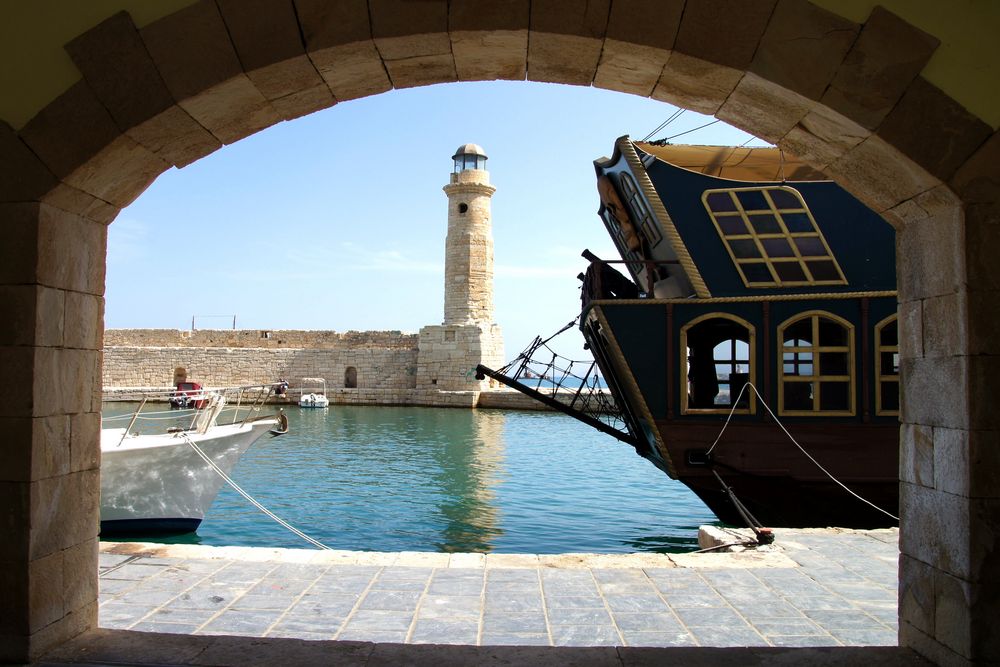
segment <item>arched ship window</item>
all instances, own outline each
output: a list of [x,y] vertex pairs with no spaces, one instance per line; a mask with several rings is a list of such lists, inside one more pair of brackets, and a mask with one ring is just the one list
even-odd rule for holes
[[[682,369],[686,369],[681,378],[681,404],[683,413],[729,413],[747,381],[756,384],[755,329],[749,322],[727,313],[713,313],[696,318],[681,328]],[[749,387],[739,399],[735,413],[748,414],[755,410],[755,397]]]
[[898,324],[897,315],[893,315],[876,324],[876,384],[877,388],[876,399],[876,414],[887,416],[899,416],[900,399]]
[[702,195],[702,201],[746,287],[776,287],[830,285],[843,285],[848,282],[800,193],[793,188],[785,186],[706,190]]
[[351,366],[346,368],[345,375],[345,380],[344,384],[345,388],[357,388],[357,371],[356,367]]
[[855,415],[854,326],[829,312],[811,311],[787,320],[778,328],[778,336],[781,343],[781,362],[779,366],[779,415],[811,415],[816,414]]

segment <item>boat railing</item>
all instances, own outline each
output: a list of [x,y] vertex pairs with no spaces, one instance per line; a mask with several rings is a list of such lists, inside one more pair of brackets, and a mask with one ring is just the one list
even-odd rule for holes
[[[244,424],[260,412],[267,399],[276,393],[280,383],[227,387],[206,387],[199,389],[179,390],[175,388],[157,388],[105,390],[103,400],[112,402],[139,401],[138,406],[133,411],[117,415],[102,416],[102,428],[116,428],[120,424],[125,426],[123,438],[138,424],[149,422],[172,422],[177,430],[204,432],[209,426],[220,423]],[[175,408],[164,410],[145,410],[151,404],[162,404],[180,395],[188,399],[187,407]],[[178,422],[188,422],[187,427],[177,427]]]

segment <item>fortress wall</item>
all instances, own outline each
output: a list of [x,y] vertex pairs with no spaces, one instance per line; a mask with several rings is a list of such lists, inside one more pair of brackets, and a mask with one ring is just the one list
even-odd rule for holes
[[294,348],[309,349],[334,349],[383,348],[397,350],[417,350],[419,335],[396,331],[356,331],[340,332],[325,330],[208,330],[187,331],[172,329],[110,329],[105,331],[104,340],[105,347],[130,347],[253,348],[276,349]]

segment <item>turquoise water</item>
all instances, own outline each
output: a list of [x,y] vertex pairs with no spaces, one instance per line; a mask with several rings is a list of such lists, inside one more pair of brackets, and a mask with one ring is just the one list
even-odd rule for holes
[[[553,413],[404,407],[333,406],[328,410],[309,410],[286,407],[291,433],[278,437],[264,436],[244,455],[231,477],[275,514],[331,548],[354,550],[525,553],[683,551],[696,548],[697,526],[715,522],[715,517],[689,490],[634,454],[633,449],[566,416]],[[307,543],[273,522],[231,489],[225,486],[195,535],[163,541],[270,547],[309,547]],[[105,404],[106,415],[134,409],[134,405]]]

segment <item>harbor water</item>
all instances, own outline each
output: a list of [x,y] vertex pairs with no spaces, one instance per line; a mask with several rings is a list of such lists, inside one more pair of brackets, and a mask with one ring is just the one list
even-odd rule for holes
[[[351,550],[528,553],[624,553],[640,551],[673,552],[697,549],[697,526],[717,522],[713,514],[689,490],[634,454],[633,449],[571,418],[548,412],[401,407],[336,406],[323,410],[286,407],[291,432],[277,437],[263,436],[244,455],[231,477],[269,510],[331,548]],[[158,541],[265,547],[308,547],[300,538],[280,527],[230,488],[224,487],[196,534]],[[133,411],[136,404],[106,403],[105,416]],[[161,430],[170,422],[146,422],[142,431]]]

